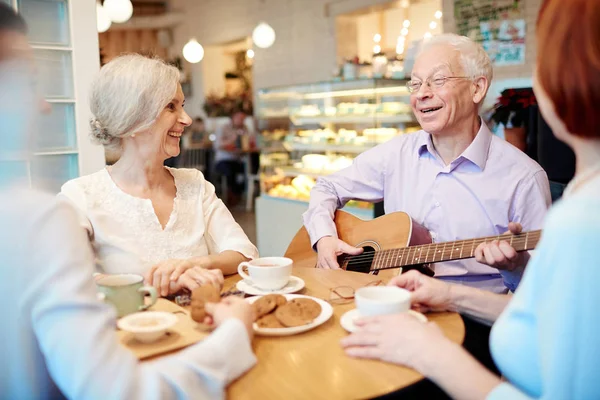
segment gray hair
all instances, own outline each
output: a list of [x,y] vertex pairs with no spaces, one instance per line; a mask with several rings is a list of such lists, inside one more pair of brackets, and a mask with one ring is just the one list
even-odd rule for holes
[[465,75],[473,79],[480,77],[486,77],[489,88],[493,77],[493,70],[492,63],[490,58],[481,45],[467,37],[449,33],[451,34],[442,34],[434,36],[429,39],[424,41],[419,51],[419,54],[436,45],[451,45],[460,55],[460,59]]
[[123,138],[147,129],[152,125],[165,106],[172,100],[176,93],[180,75],[177,68],[169,65],[159,58],[150,58],[137,54],[129,54],[115,58],[102,68],[92,84],[90,98],[90,106],[93,117],[90,121],[91,135],[94,140],[112,150],[119,149]]

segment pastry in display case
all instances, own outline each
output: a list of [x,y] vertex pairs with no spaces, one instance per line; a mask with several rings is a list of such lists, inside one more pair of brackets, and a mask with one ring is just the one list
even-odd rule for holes
[[[310,190],[319,176],[327,175],[351,165],[354,157],[362,152],[402,134],[408,134],[420,129],[410,107],[409,94],[405,80],[387,79],[360,79],[340,82],[327,82],[259,90],[256,103],[257,118],[263,135],[279,141],[281,146],[270,146],[278,149],[273,154],[289,153],[286,161],[269,162],[271,154],[263,151],[261,170],[261,193],[271,197],[308,201]],[[353,202],[352,206],[365,206]]]

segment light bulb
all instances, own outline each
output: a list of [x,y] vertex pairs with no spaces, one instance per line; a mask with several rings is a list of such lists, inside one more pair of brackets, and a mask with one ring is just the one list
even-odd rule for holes
[[401,31],[401,35],[403,36],[407,36],[409,31],[408,30],[407,28],[403,28]]
[[381,46],[379,45],[375,45],[373,48],[373,52],[376,54],[380,53],[381,51]]
[[271,26],[263,22],[256,26],[252,34],[252,39],[255,45],[260,48],[268,48],[272,46],[276,38],[275,32]]
[[97,30],[101,33],[107,31],[110,27],[112,23],[112,22],[106,11],[103,6],[99,3],[97,3]]
[[105,0],[103,6],[111,20],[116,23],[123,23],[129,20],[133,13],[133,6],[130,0]]
[[435,15],[435,18],[439,20],[440,18],[441,20],[442,15],[443,15],[441,11],[439,10],[437,10],[434,15]]
[[379,43],[381,40],[381,35],[378,33],[374,35],[373,40],[375,43]]
[[403,25],[404,28],[406,28],[410,27],[410,20],[406,19],[408,20],[404,20]]
[[426,32],[424,36],[424,39],[430,39],[432,36],[433,35],[429,32]]
[[255,54],[255,53],[252,49],[248,49],[246,53],[247,58],[252,59],[254,58]]
[[204,55],[204,50],[201,44],[195,39],[191,39],[183,48],[183,55],[186,60],[191,63],[198,63],[203,59]]
[[437,27],[437,23],[434,21],[432,21],[431,23],[430,21],[429,28],[433,30],[434,29]]

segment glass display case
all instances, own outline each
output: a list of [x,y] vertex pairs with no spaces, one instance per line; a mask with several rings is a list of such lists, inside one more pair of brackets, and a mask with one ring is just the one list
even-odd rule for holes
[[[310,190],[319,176],[327,175],[350,165],[355,156],[372,147],[385,142],[398,135],[409,133],[420,129],[410,108],[409,93],[405,85],[406,80],[384,79],[362,79],[349,81],[328,82],[258,90],[256,98],[256,114],[263,141],[263,151],[261,157],[261,195],[308,202]],[[347,206],[370,209],[372,205],[353,202]]]

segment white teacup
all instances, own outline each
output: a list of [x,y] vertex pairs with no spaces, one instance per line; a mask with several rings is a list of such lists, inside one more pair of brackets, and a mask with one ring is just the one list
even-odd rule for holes
[[394,286],[372,286],[360,288],[355,292],[355,304],[361,316],[371,316],[391,314],[405,312],[410,309],[410,291]]
[[[289,281],[292,271],[293,260],[283,257],[265,257],[252,260],[248,262],[242,262],[238,267],[238,272],[242,278],[257,288],[264,290],[277,290],[286,286]],[[243,269],[247,269],[247,274]]]

